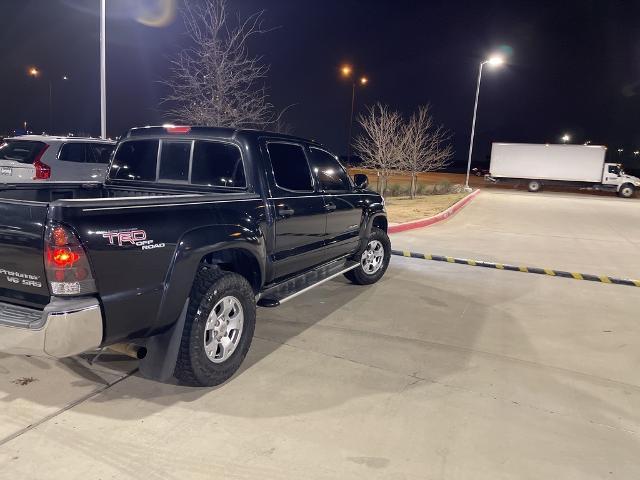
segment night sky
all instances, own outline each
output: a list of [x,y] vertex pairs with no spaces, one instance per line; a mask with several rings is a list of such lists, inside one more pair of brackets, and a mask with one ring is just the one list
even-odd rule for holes
[[[474,160],[485,159],[491,141],[554,143],[567,131],[575,143],[590,142],[625,149],[625,156],[640,147],[640,2],[608,0],[509,2],[306,0],[229,0],[229,10],[246,15],[264,8],[266,26],[278,27],[251,43],[251,50],[272,65],[268,85],[273,103],[280,108],[293,104],[286,117],[296,134],[318,140],[342,155],[346,149],[346,135],[351,89],[339,76],[340,63],[348,62],[371,79],[369,85],[357,92],[357,108],[379,101],[408,114],[419,104],[431,102],[436,119],[452,131],[458,166],[466,161],[478,63],[495,51],[510,52],[507,65],[498,69],[485,68],[481,91]],[[2,56],[0,133],[17,128],[26,120],[35,132],[48,127],[48,75],[54,82],[54,133],[76,131],[99,134],[99,47],[98,0],[3,0],[0,35]],[[170,56],[188,43],[180,17],[165,28],[153,28],[134,21],[131,4],[150,4],[153,0],[107,0],[108,135],[117,136],[132,126],[163,123],[161,79],[167,76]],[[28,78],[27,67],[34,65],[42,70],[41,79]],[[65,73],[71,80],[60,80]]]

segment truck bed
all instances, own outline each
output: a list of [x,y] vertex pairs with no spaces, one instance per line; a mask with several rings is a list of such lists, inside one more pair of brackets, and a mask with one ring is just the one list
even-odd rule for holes
[[172,195],[184,195],[185,191],[168,189],[150,188],[130,188],[119,186],[107,186],[100,183],[51,182],[37,184],[0,184],[0,200],[15,200],[50,203],[58,200],[71,199],[85,199],[131,197],[161,196]]
[[[167,188],[138,188],[93,184],[47,182],[42,184],[24,185],[5,185],[0,188],[0,300],[32,308],[42,308],[49,303],[51,298],[45,274],[43,243],[47,222],[55,221],[73,225],[88,252],[94,268],[123,272],[121,279],[113,278],[114,273],[101,272],[100,293],[106,293],[111,283],[122,286],[129,283],[134,296],[139,283],[138,275],[124,275],[129,269],[144,268],[148,274],[154,269],[158,269],[155,276],[157,282],[161,282],[179,235],[190,229],[189,224],[206,224],[205,218],[215,218],[223,225],[225,210],[236,208],[226,200],[241,200],[241,208],[263,204],[260,195],[244,192],[201,192]],[[111,257],[102,265],[107,241],[102,235],[101,228],[107,231],[126,229],[142,229],[157,243],[164,242],[167,247],[147,253],[144,257],[151,260],[142,262],[139,253],[128,259],[129,251],[122,250],[123,263],[116,269],[107,268]],[[223,200],[226,208],[218,208],[214,214],[207,208]]]

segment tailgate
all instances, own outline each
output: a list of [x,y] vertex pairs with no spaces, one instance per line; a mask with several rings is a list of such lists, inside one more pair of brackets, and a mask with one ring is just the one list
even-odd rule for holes
[[47,218],[48,204],[44,203],[1,199],[0,204],[0,301],[38,307],[42,307],[49,302],[49,293],[44,270],[44,232]]
[[35,167],[30,164],[26,164],[14,161],[4,160],[0,160],[0,181],[9,183],[22,181],[31,182],[35,175]]

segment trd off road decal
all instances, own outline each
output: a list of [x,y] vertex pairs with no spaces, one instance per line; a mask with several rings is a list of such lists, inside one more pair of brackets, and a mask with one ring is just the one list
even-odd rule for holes
[[108,239],[110,245],[116,245],[121,247],[131,245],[137,246],[141,248],[141,250],[148,250],[165,247],[165,243],[155,243],[155,241],[147,238],[147,234],[145,230],[135,229],[130,229],[128,230],[110,231],[101,234],[104,238]]

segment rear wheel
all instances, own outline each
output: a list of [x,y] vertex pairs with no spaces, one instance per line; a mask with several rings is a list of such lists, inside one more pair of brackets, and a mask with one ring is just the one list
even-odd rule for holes
[[629,184],[625,184],[623,185],[622,185],[618,192],[618,195],[623,198],[629,198],[633,196],[635,191],[635,189],[633,185]]
[[235,273],[223,271],[215,267],[202,267],[194,282],[174,375],[184,384],[196,386],[214,386],[222,383],[231,377],[239,368],[246,355],[251,343],[255,327],[256,307],[253,289],[245,278]]
[[528,185],[528,190],[531,192],[538,192],[542,189],[542,185],[540,181],[536,180],[531,180]]
[[346,278],[356,284],[363,285],[368,285],[377,282],[385,273],[389,263],[391,254],[391,246],[389,238],[383,230],[373,227],[365,249],[359,256],[359,264],[356,268],[345,273]]

